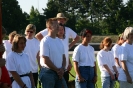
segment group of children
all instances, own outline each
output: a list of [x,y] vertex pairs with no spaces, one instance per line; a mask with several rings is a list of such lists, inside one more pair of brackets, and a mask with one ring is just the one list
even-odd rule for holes
[[[69,71],[71,70],[72,66],[72,65],[69,58],[68,52],[71,47],[77,42],[79,41],[79,37],[73,30],[63,25],[67,22],[68,18],[65,17],[63,13],[58,13],[56,17],[57,18],[51,18],[46,21],[46,26],[47,28],[40,32],[36,34],[36,29],[35,25],[31,24],[28,25],[25,30],[25,36],[20,35],[15,32],[10,33],[9,36],[9,40],[5,40],[4,43],[5,49],[5,53],[3,54],[3,58],[6,58],[6,66],[10,76],[12,84],[12,88],[36,88],[37,84],[38,76],[42,84],[42,88],[67,88],[69,77]],[[81,43],[74,49],[72,57],[73,64],[76,75],[75,82],[75,87],[78,88],[95,88],[95,84],[97,81],[97,67],[99,67],[101,74],[102,88],[114,88],[114,84],[116,80],[119,80],[120,86],[120,88],[133,88],[133,53],[132,55],[133,49],[133,44],[132,46],[133,40],[133,27],[127,27],[124,32],[120,35],[118,40],[116,44],[112,47],[112,42],[111,38],[107,37],[102,40],[100,45],[100,49],[101,49],[97,54],[96,59],[95,58],[94,51],[95,51],[93,47],[89,45],[90,40],[91,42],[92,33],[91,31],[87,29],[83,29],[80,34],[81,39]],[[69,45],[69,38],[70,38],[74,39],[73,40]],[[97,59],[98,65],[99,66],[96,66],[96,61]],[[38,75],[38,73],[38,66],[40,70]],[[1,47],[0,48],[0,49],[4,50]]]

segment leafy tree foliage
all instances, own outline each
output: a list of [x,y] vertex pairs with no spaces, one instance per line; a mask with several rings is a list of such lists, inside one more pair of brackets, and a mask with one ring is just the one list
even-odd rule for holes
[[28,22],[27,20],[26,22],[26,18],[23,12],[22,11],[22,10],[18,4],[18,1],[14,0],[2,0],[2,25],[6,28],[8,33],[13,32],[11,31],[15,30],[20,33],[22,33],[24,29]]
[[125,4],[124,5],[123,0],[48,0],[47,6],[48,7],[42,10],[44,11],[42,14],[36,9],[32,6],[31,9],[30,14],[28,14],[25,12],[23,13],[21,9],[16,0],[2,0],[2,18],[3,26],[8,29],[8,32],[10,32],[14,30],[16,30],[22,33],[27,25],[30,23],[33,23],[37,28],[37,32],[38,32],[45,28],[45,23],[47,19],[52,17],[56,17],[56,14],[60,12],[64,13],[66,17],[70,18],[69,19],[66,25],[67,26],[71,28],[76,32],[79,33],[82,29],[87,28],[93,31],[93,34],[107,35],[110,34],[118,34],[122,32],[128,26],[133,26],[133,15],[132,17],[133,11],[133,0],[127,0],[129,1]]

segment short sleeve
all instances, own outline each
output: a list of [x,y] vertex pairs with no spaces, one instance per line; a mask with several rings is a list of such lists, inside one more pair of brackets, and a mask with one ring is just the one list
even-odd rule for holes
[[123,60],[127,60],[127,57],[128,53],[126,49],[127,48],[121,47],[121,51],[120,60],[122,61]]
[[76,38],[77,34],[76,32],[75,32],[71,29],[67,27],[65,27],[67,31],[68,29],[69,38],[73,38],[72,39]]
[[106,61],[106,59],[102,54],[98,53],[97,56],[97,60],[99,65],[103,66],[103,65],[107,64]]
[[9,54],[6,60],[6,66],[8,71],[16,71],[15,61],[12,54]]
[[40,43],[40,56],[48,56],[49,58],[49,52],[50,52],[48,43],[42,40]]
[[48,33],[48,29],[47,28],[41,31],[40,32],[43,36],[43,37],[47,35]]
[[72,58],[73,61],[79,62],[80,55],[79,48],[77,46],[74,50]]

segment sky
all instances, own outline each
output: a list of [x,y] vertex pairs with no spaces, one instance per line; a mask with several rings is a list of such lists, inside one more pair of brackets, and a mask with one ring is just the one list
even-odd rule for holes
[[[31,6],[34,6],[34,8],[37,8],[40,13],[44,13],[43,12],[42,8],[46,8],[47,6],[46,5],[48,1],[49,0],[16,0],[18,1],[20,6],[22,10],[28,13],[30,13]],[[129,0],[124,0],[124,3],[128,1]]]
[[19,4],[21,9],[23,10],[21,11],[26,11],[24,12],[30,13],[30,10],[33,5],[35,9],[36,7],[38,9],[40,13],[44,13],[43,12],[42,8],[46,8],[47,6],[46,5],[48,1],[49,0],[16,0],[20,3],[17,4]]

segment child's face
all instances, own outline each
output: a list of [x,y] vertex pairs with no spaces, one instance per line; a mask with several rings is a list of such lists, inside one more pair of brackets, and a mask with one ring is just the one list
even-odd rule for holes
[[88,44],[91,40],[92,35],[89,33],[87,33],[85,37],[84,36],[83,41],[88,42]]
[[59,26],[59,28],[58,35],[59,35],[63,36],[64,34],[64,27],[63,26]]
[[53,32],[55,32],[57,34],[59,30],[59,25],[57,21],[54,21],[54,23],[51,28]]
[[25,43],[24,39],[20,39],[18,43],[18,49],[19,51],[23,51],[26,45],[26,41]]

